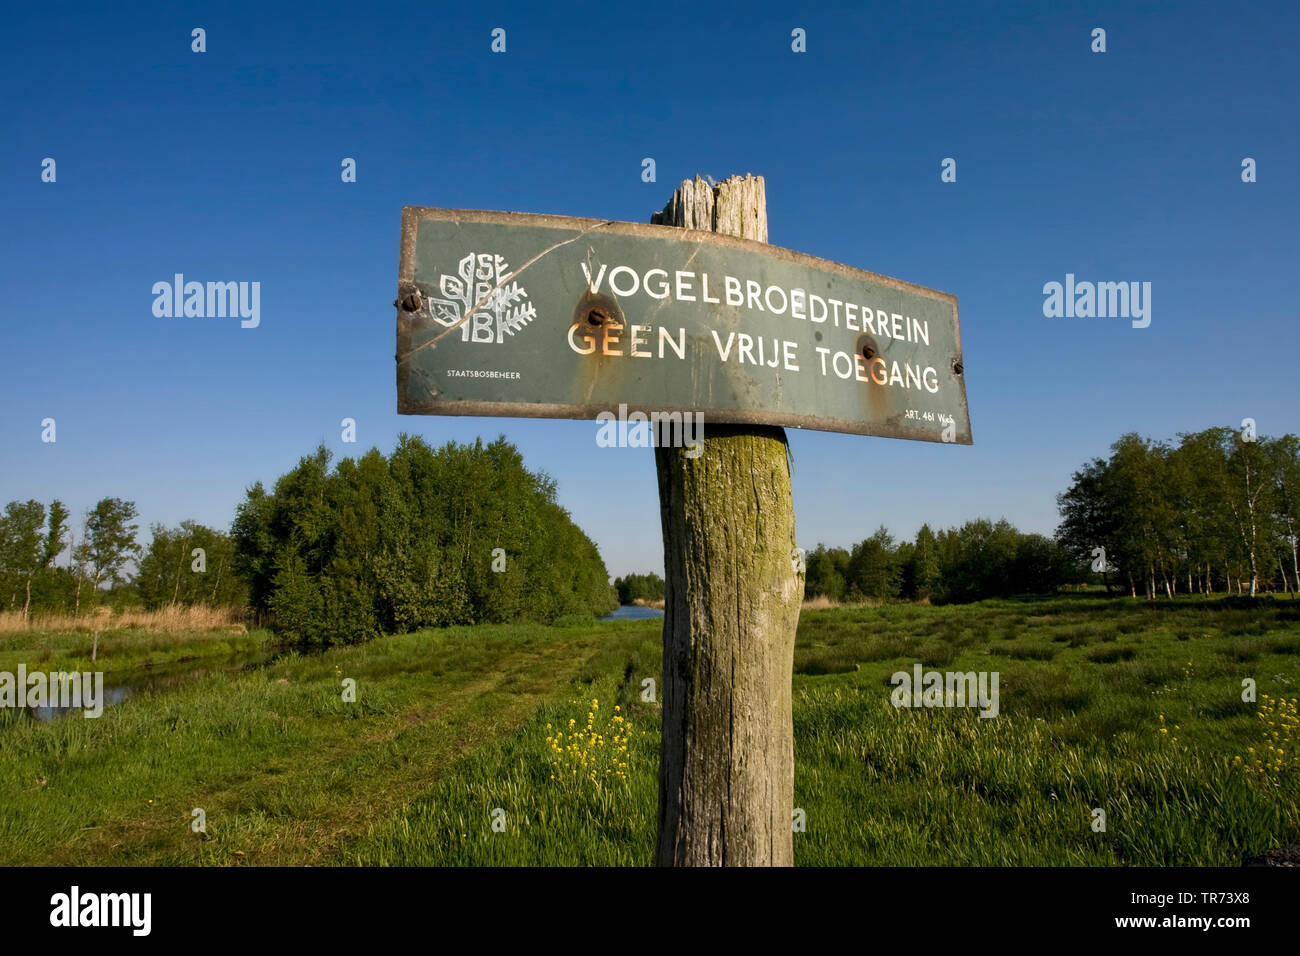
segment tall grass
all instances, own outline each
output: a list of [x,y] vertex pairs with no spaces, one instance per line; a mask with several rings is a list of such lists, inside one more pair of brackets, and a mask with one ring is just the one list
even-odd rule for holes
[[[803,610],[822,610],[841,607],[880,607],[886,604],[884,599],[865,597],[860,597],[850,601],[830,598],[829,596],[819,594],[804,600],[801,606]],[[929,606],[928,598],[920,602],[909,602],[910,606]]]
[[[659,704],[642,699],[642,681],[661,677],[660,621],[625,621],[567,627],[491,626],[430,630],[309,656],[292,654],[250,671],[235,669],[108,707],[100,720],[13,721],[0,728],[0,863],[115,863],[459,865],[638,865],[652,862],[656,826]],[[1070,597],[1047,601],[991,601],[965,606],[844,607],[805,611],[800,620],[794,676],[795,805],[806,812],[807,830],[793,836],[800,865],[941,864],[1050,865],[1239,865],[1243,856],[1300,840],[1300,768],[1273,763],[1250,774],[1241,766],[1275,739],[1258,703],[1242,699],[1244,679],[1254,680],[1261,700],[1300,697],[1300,608],[1288,601],[1247,607],[1206,601],[1136,605],[1128,601]],[[1000,672],[1000,714],[990,720],[963,709],[894,710],[890,675],[917,662],[944,669]],[[584,725],[594,697],[603,713],[617,703],[631,730],[624,778],[557,773],[555,729]],[[108,642],[109,660],[203,653],[205,648],[252,647],[256,638],[122,630]],[[0,663],[84,654],[86,634],[0,637]],[[208,833],[193,835],[188,820],[194,806],[208,811]],[[358,704],[341,700],[340,680],[357,679]],[[1106,812],[1106,829],[1093,828],[1096,809]]]
[[[806,831],[793,835],[799,865],[1239,865],[1243,857],[1300,838],[1300,775],[1289,769],[1260,781],[1236,768],[1234,756],[1263,748],[1256,706],[1240,700],[1241,659],[1223,652],[1250,619],[1250,634],[1271,634],[1257,649],[1268,668],[1253,671],[1263,687],[1285,690],[1300,682],[1292,652],[1300,638],[1286,609],[1164,608],[1140,615],[1138,627],[1126,626],[1135,610],[1129,603],[1065,600],[1033,605],[1012,601],[940,609],[901,605],[811,610],[801,617],[795,660],[795,805],[806,812]],[[548,707],[517,733],[478,751],[446,777],[355,841],[340,862],[388,865],[625,865],[651,862],[655,840],[656,764],[651,750],[616,787],[572,789],[549,779],[546,728],[583,715],[577,699],[570,707]],[[1002,672],[1002,715],[993,720],[962,710],[897,711],[889,704],[889,673],[919,658],[928,665]],[[635,724],[650,742],[658,739],[658,712],[632,702]],[[1177,741],[1161,734],[1162,716],[1182,727]],[[614,683],[608,676],[589,689],[603,699]],[[504,814],[500,831],[491,827],[493,811]]]
[[91,633],[114,629],[131,628],[149,631],[171,631],[184,632],[246,628],[252,621],[252,612],[246,608],[173,605],[150,611],[135,609],[116,612],[107,607],[99,607],[80,616],[37,614],[25,619],[21,611],[0,611],[0,634],[29,631],[54,631]]

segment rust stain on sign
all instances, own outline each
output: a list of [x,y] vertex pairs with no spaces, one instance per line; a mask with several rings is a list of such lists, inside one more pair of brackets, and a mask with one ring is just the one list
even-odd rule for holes
[[400,413],[585,418],[626,405],[631,412],[702,412],[708,422],[778,425],[964,444],[971,442],[955,296],[751,240],[673,227],[549,216],[405,207],[403,214],[397,309],[397,387]]

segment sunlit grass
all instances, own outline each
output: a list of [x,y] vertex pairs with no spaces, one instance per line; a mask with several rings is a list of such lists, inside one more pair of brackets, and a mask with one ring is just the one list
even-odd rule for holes
[[[642,699],[642,680],[660,677],[658,620],[564,627],[506,626],[427,631],[198,679],[175,690],[110,706],[98,721],[73,717],[47,724],[7,717],[0,729],[0,862],[427,865],[650,864],[655,843],[660,705]],[[794,676],[795,804],[806,813],[807,830],[794,835],[797,864],[1239,865],[1243,856],[1300,839],[1300,769],[1265,748],[1291,749],[1294,715],[1277,702],[1300,696],[1300,608],[1288,600],[1254,607],[1188,599],[1151,605],[1122,599],[1066,597],[1046,602],[998,601],[955,607],[895,605],[807,610],[801,617]],[[893,708],[889,675],[919,662],[933,669],[1000,672],[1000,716],[982,720],[974,710]],[[605,742],[598,774],[557,773],[556,744],[563,755],[589,724]],[[84,634],[53,646],[50,661],[79,660]],[[25,650],[5,641],[0,660],[39,661],[38,643]],[[357,679],[358,703],[343,702],[339,685],[345,676]],[[142,632],[117,652],[129,659],[152,639]],[[1268,756],[1267,773],[1249,772],[1250,747]],[[207,812],[207,835],[190,832],[195,807]],[[607,732],[615,714],[623,719],[616,751]]]

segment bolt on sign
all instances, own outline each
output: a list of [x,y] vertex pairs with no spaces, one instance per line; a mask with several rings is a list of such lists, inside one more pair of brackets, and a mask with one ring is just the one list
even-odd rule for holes
[[639,412],[702,412],[708,422],[763,424],[923,440],[971,444],[955,296],[758,242],[674,227],[540,215],[404,207],[403,212],[397,324],[398,413],[592,419],[621,405]]

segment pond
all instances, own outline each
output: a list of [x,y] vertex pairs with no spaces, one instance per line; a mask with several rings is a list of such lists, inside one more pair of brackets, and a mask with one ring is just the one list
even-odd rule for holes
[[[264,668],[291,654],[316,656],[326,653],[331,648],[323,645],[269,647],[233,654],[226,658],[182,659],[169,664],[154,666],[147,663],[105,675],[102,702],[105,707],[119,703],[133,695],[162,692],[211,674],[232,674]],[[38,721],[44,722],[82,712],[82,707],[43,706],[19,709]]]
[[[230,674],[258,669],[274,663],[290,653],[318,655],[328,653],[330,647],[319,645],[264,648],[240,653],[224,659],[182,660],[154,667],[147,664],[105,675],[103,705],[111,706],[137,694],[162,692],[214,673]],[[637,605],[624,605],[600,620],[635,620],[664,617],[664,610]],[[44,722],[82,712],[80,708],[46,707],[20,709],[34,719]]]
[[632,620],[662,617],[666,614],[663,610],[639,605],[622,605],[617,610],[600,620]]

